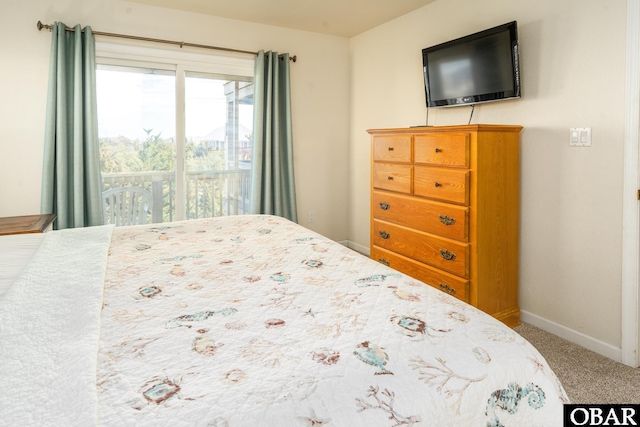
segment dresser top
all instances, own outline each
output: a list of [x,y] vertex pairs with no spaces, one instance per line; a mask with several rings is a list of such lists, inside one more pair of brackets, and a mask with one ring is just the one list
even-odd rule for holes
[[0,235],[36,233],[41,233],[45,231],[57,216],[54,214],[38,214],[36,215],[6,217],[0,218]]
[[472,124],[468,125],[436,126],[422,126],[403,128],[367,129],[368,134],[387,134],[392,133],[396,134],[407,133],[432,133],[455,132],[506,132],[514,132],[519,133],[523,127],[519,125],[482,124]]

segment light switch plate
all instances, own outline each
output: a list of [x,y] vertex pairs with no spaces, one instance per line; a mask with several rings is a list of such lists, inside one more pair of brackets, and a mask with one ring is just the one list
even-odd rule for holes
[[590,127],[584,127],[582,128],[570,128],[570,134],[569,145],[579,147],[588,147],[592,145],[592,140],[591,135],[592,131]]

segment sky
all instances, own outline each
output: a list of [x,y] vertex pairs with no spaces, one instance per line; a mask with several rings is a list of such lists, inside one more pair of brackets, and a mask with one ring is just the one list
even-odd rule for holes
[[[152,129],[151,135],[161,134],[163,138],[175,137],[175,78],[172,72],[162,71],[151,73],[97,69],[97,89],[99,134],[100,138],[124,136],[130,139],[145,139],[147,134],[143,129]],[[185,82],[186,110],[186,138],[203,136],[224,125],[226,121],[226,103],[222,80],[188,77]],[[252,128],[252,106],[241,106],[240,115],[240,124],[250,129]]]

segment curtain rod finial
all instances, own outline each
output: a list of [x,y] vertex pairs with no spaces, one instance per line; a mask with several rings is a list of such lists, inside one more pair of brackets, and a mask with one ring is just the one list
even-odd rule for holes
[[297,55],[295,55],[290,58],[294,63],[297,61]]
[[37,27],[38,31],[42,31],[40,30],[45,29],[52,30],[53,28],[53,26],[52,25],[44,24],[40,21],[37,22]]

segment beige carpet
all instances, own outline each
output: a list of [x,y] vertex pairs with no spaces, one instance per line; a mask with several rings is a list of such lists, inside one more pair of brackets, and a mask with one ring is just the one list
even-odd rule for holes
[[571,403],[595,404],[602,403],[629,403],[640,404],[640,368],[631,368],[611,360],[528,324],[523,323],[514,330],[529,341],[545,358],[563,385]]

